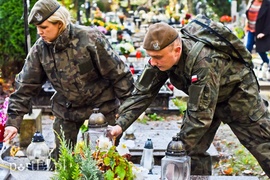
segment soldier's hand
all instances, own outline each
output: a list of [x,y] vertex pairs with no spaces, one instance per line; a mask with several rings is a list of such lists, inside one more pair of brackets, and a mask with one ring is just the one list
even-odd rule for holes
[[107,136],[112,139],[113,139],[118,136],[122,133],[122,128],[118,125],[114,125],[116,126],[108,126],[107,131]]
[[3,141],[5,142],[9,140],[11,140],[16,136],[18,132],[17,128],[16,128],[12,126],[7,126],[6,128],[5,126],[4,139]]
[[257,36],[258,39],[260,39],[264,37],[266,35],[262,33],[259,33]]

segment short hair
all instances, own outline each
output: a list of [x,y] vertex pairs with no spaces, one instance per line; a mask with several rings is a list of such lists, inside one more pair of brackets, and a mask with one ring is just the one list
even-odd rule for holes
[[170,47],[172,49],[176,46],[174,45],[178,45],[182,46],[182,43],[181,38],[179,35],[172,43],[167,46]]
[[60,22],[62,22],[63,26],[61,27],[60,32],[63,32],[65,28],[66,30],[67,25],[71,23],[71,17],[70,13],[65,7],[61,6],[60,7],[53,15],[52,15],[47,19],[48,21],[54,24]]

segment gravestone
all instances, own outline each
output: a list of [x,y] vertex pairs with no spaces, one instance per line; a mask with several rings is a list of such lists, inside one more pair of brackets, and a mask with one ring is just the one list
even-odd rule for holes
[[40,109],[33,109],[32,113],[24,115],[23,120],[20,127],[20,133],[19,139],[20,147],[27,147],[31,142],[33,136],[36,131],[38,131],[42,133],[42,124],[41,120],[42,114],[42,110]]

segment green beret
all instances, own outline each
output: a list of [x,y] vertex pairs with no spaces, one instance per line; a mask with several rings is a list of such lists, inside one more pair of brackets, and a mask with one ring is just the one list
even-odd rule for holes
[[174,41],[179,35],[178,31],[172,27],[168,24],[163,22],[159,23],[157,23],[150,25],[148,30],[145,36],[143,43],[143,48],[147,50],[153,50],[157,51],[162,49],[166,47]]
[[60,8],[60,4],[55,0],[38,0],[34,5],[29,15],[28,20],[28,24],[33,24],[38,25],[42,23],[52,15]]

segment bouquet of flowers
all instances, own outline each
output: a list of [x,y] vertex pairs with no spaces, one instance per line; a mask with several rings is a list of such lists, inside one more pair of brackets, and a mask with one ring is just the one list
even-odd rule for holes
[[115,30],[120,31],[118,30],[123,30],[124,28],[124,26],[114,22],[106,22],[105,25],[105,29],[106,27],[107,31]]
[[97,165],[99,169],[103,174],[105,179],[109,179],[108,180],[117,178],[121,179],[132,180],[134,179],[134,175],[132,171],[132,163],[127,160],[130,158],[130,153],[125,144],[121,144],[117,147],[113,146],[111,141],[106,137],[100,137],[98,141],[98,146],[96,150],[95,150],[93,154],[93,158],[97,161]]
[[133,45],[129,42],[121,42],[121,43],[116,45],[116,47],[115,47],[117,51],[121,52],[121,54],[125,55],[129,55],[131,53],[135,51],[135,49]]
[[55,163],[56,167],[56,172],[52,179],[69,179],[80,180],[84,179],[101,180],[99,179],[106,180],[118,179],[121,180],[141,180],[143,175],[145,175],[146,169],[137,167],[131,162],[129,161],[130,153],[126,145],[120,143],[117,147],[113,145],[111,141],[106,137],[102,136],[98,139],[96,149],[91,149],[89,144],[86,140],[78,142],[74,149],[69,145],[62,132],[62,137],[58,136],[60,143],[60,156],[58,162],[52,159]]
[[7,113],[8,103],[9,97],[6,97],[4,103],[0,105],[0,123],[3,127],[6,123],[7,119]]
[[224,23],[228,23],[232,21],[232,18],[231,17],[227,15],[224,15],[220,17],[220,22]]

